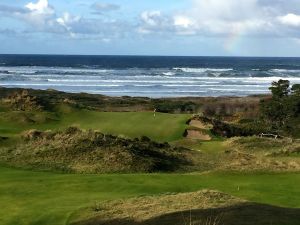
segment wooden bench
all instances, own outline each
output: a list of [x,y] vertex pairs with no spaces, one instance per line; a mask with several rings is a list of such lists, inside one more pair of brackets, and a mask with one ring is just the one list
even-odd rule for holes
[[262,137],[274,138],[277,139],[278,138],[282,139],[283,137],[279,135],[271,134],[266,134],[262,133],[259,135],[262,139]]

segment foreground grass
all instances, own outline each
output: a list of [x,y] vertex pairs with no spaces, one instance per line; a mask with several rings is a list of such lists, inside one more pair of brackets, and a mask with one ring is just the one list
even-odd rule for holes
[[2,205],[0,212],[0,225],[16,225],[20,224],[58,225],[67,224],[69,219],[75,211],[83,207],[91,205],[98,201],[125,198],[143,195],[151,195],[175,192],[186,192],[195,191],[206,188],[219,190],[224,192],[256,202],[288,207],[300,207],[300,197],[299,193],[300,179],[300,174],[293,173],[285,174],[241,174],[225,173],[191,174],[187,175],[173,174],[158,174],[146,175],[142,174],[132,175],[91,175],[69,174],[59,174],[47,172],[34,172],[0,167],[0,201]]
[[17,112],[10,114],[9,119],[6,114],[0,115],[0,135],[7,136],[17,134],[25,130],[31,129],[52,130],[62,129],[71,126],[77,126],[83,129],[95,129],[108,134],[121,135],[132,138],[143,136],[147,136],[156,141],[173,141],[181,138],[187,126],[185,123],[190,117],[190,115],[184,114],[168,114],[156,113],[155,118],[152,112],[100,112],[84,110],[71,110],[73,111],[66,112],[56,117],[52,115],[40,115],[36,112],[35,117],[38,115],[41,117],[54,117],[54,119],[50,119],[37,123],[30,123],[19,119],[22,112]]

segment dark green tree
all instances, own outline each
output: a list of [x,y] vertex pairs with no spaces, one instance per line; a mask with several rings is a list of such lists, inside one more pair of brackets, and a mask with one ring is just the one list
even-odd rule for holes
[[272,93],[272,98],[262,100],[260,106],[261,115],[263,119],[263,122],[267,125],[273,130],[277,132],[282,132],[286,134],[294,134],[299,133],[297,124],[299,120],[300,114],[300,84],[294,84],[290,89],[290,82],[286,80],[280,80],[277,82],[273,82],[271,87],[269,88]]
[[290,92],[290,82],[287,80],[280,80],[277,82],[272,82],[272,86],[268,89],[270,89],[272,93],[272,98],[276,98],[281,99],[288,96]]
[[290,115],[289,97],[290,89],[290,82],[287,80],[280,80],[277,82],[273,82],[271,87],[269,89],[271,90],[272,94],[272,98],[268,100],[265,100],[261,102],[261,112],[263,117],[267,123],[271,125],[272,128],[277,130],[283,127],[289,119]]
[[292,92],[291,93],[293,96],[300,97],[300,84],[294,84],[291,89]]
[[291,89],[291,103],[293,115],[295,117],[299,117],[300,115],[300,84],[294,84]]

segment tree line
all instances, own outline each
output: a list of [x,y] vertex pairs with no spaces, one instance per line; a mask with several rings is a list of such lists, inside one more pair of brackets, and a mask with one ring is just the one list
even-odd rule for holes
[[292,132],[295,127],[298,125],[294,123],[300,123],[300,84],[295,84],[291,86],[290,82],[287,80],[280,80],[276,82],[273,82],[270,88],[269,88],[272,94],[271,98],[265,99],[261,101],[260,106],[261,118],[266,124],[266,125],[270,126],[272,130],[276,130],[277,131],[282,130]]

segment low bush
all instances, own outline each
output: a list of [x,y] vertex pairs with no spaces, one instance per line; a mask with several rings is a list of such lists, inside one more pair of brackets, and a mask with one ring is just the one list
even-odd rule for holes
[[217,136],[228,137],[228,138],[232,137],[241,136],[249,136],[258,135],[262,133],[268,133],[272,132],[263,124],[259,122],[245,123],[239,124],[241,123],[228,123],[221,121],[217,119],[213,119],[205,117],[204,117],[199,116],[194,118],[201,121],[204,123],[208,123],[212,125],[213,127],[211,130],[212,134],[216,135]]

